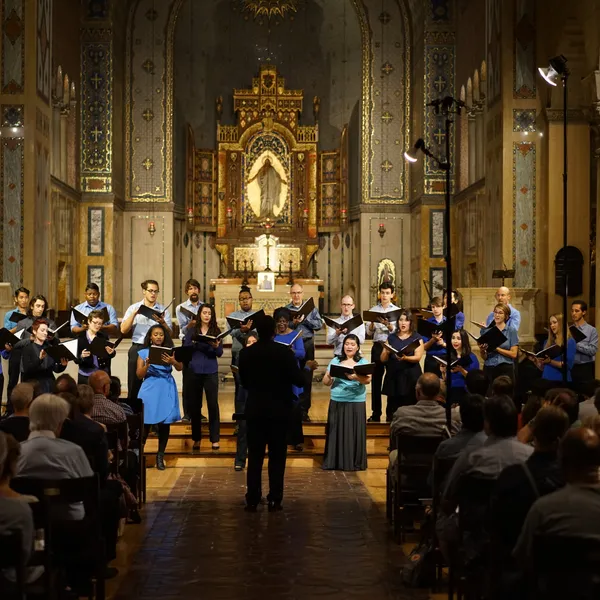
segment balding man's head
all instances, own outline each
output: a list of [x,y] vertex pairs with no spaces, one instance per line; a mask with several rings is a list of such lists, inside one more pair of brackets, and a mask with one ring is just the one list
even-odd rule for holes
[[89,378],[88,383],[93,389],[95,394],[101,394],[107,396],[109,392],[110,388],[110,378],[108,374],[104,371],[98,370],[91,374]]
[[419,378],[416,385],[416,391],[417,399],[430,400],[435,400],[439,397],[441,386],[439,377],[433,373],[424,373]]
[[585,427],[571,429],[565,434],[560,447],[560,461],[567,483],[589,483],[598,484],[600,463],[600,438],[594,430]]
[[497,290],[495,296],[497,302],[508,305],[510,303],[511,297],[510,291],[508,287],[502,286]]
[[353,297],[349,295],[344,295],[341,300],[341,311],[342,315],[347,316],[352,315],[353,310],[355,307],[355,303]]
[[67,374],[61,374],[56,380],[54,384],[54,391],[56,394],[63,393],[68,393],[73,395],[77,398],[78,392],[77,387],[77,383],[71,375]]

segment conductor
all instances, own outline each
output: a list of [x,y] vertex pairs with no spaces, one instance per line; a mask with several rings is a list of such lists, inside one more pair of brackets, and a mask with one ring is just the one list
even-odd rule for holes
[[303,377],[293,353],[289,348],[275,342],[275,321],[270,315],[260,320],[257,326],[259,341],[241,351],[239,358],[239,373],[241,384],[248,392],[245,413],[247,424],[248,455],[246,511],[255,512],[261,498],[261,478],[266,446],[269,452],[268,474],[269,478],[268,511],[274,512],[282,509],[285,467],[287,451],[286,438],[295,397],[292,390],[293,385],[303,387]]

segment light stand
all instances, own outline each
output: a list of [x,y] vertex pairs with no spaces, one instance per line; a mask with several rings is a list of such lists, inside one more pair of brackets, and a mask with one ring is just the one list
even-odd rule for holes
[[566,64],[568,59],[561,55],[550,59],[548,68],[538,68],[539,74],[550,85],[556,87],[559,80],[562,81],[563,91],[563,263],[562,267],[563,285],[563,305],[562,336],[563,340],[562,369],[563,381],[566,385],[568,379],[567,350],[568,320],[568,284],[567,261],[566,262],[568,239],[567,214],[568,208],[568,153],[567,135],[568,117],[567,113],[568,107],[568,79],[570,72]]
[[[419,151],[436,162],[439,169],[445,171],[445,236],[446,240],[445,249],[447,301],[446,314],[446,321],[449,321],[450,309],[452,302],[452,266],[451,243],[451,153],[450,134],[453,121],[452,116],[461,112],[461,108],[465,107],[465,103],[450,96],[432,102],[427,106],[434,106],[436,114],[442,113],[445,118],[445,161],[433,154],[427,147],[423,139],[418,139],[412,150],[404,153],[405,159],[413,163],[417,161],[417,155]],[[451,374],[452,354],[452,336],[453,332],[452,328],[447,328],[445,337],[446,349],[446,416],[448,428],[451,432],[452,380]]]

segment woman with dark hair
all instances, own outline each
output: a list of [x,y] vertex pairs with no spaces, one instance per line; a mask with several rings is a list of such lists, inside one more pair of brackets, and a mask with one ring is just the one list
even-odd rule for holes
[[330,368],[335,365],[353,368],[357,365],[368,363],[360,354],[360,339],[352,333],[345,336],[341,357],[334,357],[328,367],[322,382],[331,388],[326,435],[325,455],[322,469],[331,470],[336,469],[346,471],[365,470],[367,466],[366,435],[366,386],[371,382],[371,375],[359,375],[355,373],[341,377],[331,377]]
[[382,362],[387,362],[386,375],[382,391],[388,398],[386,412],[388,421],[392,420],[393,415],[399,406],[412,405],[416,403],[416,383],[422,371],[419,363],[423,355],[424,349],[423,341],[420,335],[415,332],[413,314],[408,310],[403,310],[400,314],[396,332],[391,334],[384,346],[381,357]]
[[[451,404],[459,404],[466,394],[466,377],[470,371],[475,370],[479,368],[479,363],[477,357],[472,353],[468,333],[463,329],[453,332],[451,340],[452,348],[452,362],[458,360],[457,364],[451,368],[451,384],[452,384],[450,400]],[[441,370],[442,377],[445,381],[446,375],[446,367],[442,365]],[[439,357],[446,361],[447,354]]]
[[150,327],[146,335],[143,348],[138,351],[138,356],[136,373],[138,378],[143,380],[138,395],[144,406],[144,445],[152,425],[157,425],[159,442],[156,464],[157,469],[165,470],[164,456],[170,433],[170,424],[180,420],[179,398],[176,384],[172,374],[173,367],[178,371],[182,370],[183,366],[173,355],[163,352],[161,356],[164,365],[151,364],[149,356],[151,346],[166,348],[174,348],[173,343],[167,328],[161,324],[157,324]]
[[[455,321],[455,329],[461,329],[464,327],[465,317],[463,310],[464,302],[462,296],[458,290],[454,289],[451,295],[451,304],[456,306],[451,310],[456,310]],[[443,295],[443,301],[444,311],[448,308],[447,290],[444,290]],[[452,315],[452,311],[450,314]]]
[[[301,361],[305,358],[305,347],[301,335],[298,335],[301,330],[294,330],[289,327],[289,323],[291,319],[291,311],[285,307],[280,307],[275,310],[273,316],[276,326],[276,333],[274,341],[289,347],[294,353],[299,365]],[[304,439],[302,427],[302,410],[300,404],[300,399],[303,389],[302,387],[292,386],[293,393],[295,398],[290,424],[288,439],[288,445],[293,446],[296,451],[304,451]],[[305,368],[311,368],[314,361],[308,361]]]
[[[505,304],[499,303],[494,307],[493,316],[493,321],[490,327],[496,327],[506,336],[506,341],[492,351],[488,351],[487,344],[480,345],[481,356],[484,361],[484,371],[490,384],[498,377],[502,375],[508,375],[514,382],[515,378],[514,371],[514,362],[517,357],[518,347],[518,335],[516,330],[507,323],[511,313],[509,307]],[[484,333],[488,328],[483,328],[480,333]]]
[[68,363],[67,359],[63,358],[58,363],[45,352],[49,344],[48,339],[48,333],[49,325],[47,320],[39,318],[35,320],[32,326],[33,333],[30,340],[21,348],[21,378],[22,382],[36,381],[40,387],[41,393],[52,393],[55,380],[54,373],[60,373],[64,371]]
[[186,329],[183,345],[192,348],[192,353],[189,365],[190,412],[193,444],[192,452],[200,451],[203,393],[205,393],[208,407],[209,435],[213,450],[218,450],[220,446],[220,413],[218,401],[218,364],[217,359],[223,355],[223,342],[215,338],[221,333],[216,321],[216,313],[214,307],[209,304],[205,304],[200,308],[197,322],[195,327]]

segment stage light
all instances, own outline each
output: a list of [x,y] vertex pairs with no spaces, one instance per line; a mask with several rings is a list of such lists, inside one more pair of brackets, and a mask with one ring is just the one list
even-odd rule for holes
[[425,146],[425,141],[421,138],[419,138],[414,145],[412,149],[404,152],[404,156],[405,160],[412,163],[416,163],[418,160],[418,152],[424,150]]
[[549,67],[541,67],[537,69],[542,78],[550,85],[557,86],[558,82],[563,76],[568,75],[567,60],[564,55],[560,55],[549,60]]

